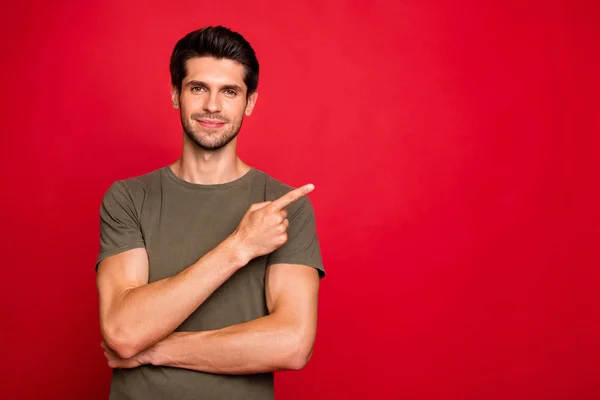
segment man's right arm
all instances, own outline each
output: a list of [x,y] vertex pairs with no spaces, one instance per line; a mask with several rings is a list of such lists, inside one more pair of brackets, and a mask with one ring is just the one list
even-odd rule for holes
[[219,287],[248,261],[241,258],[236,250],[235,238],[230,236],[196,262],[176,275],[148,284],[148,258],[145,248],[132,249],[106,258],[99,263],[97,277],[97,286],[99,294],[101,331],[105,342],[123,358],[128,358],[149,347],[171,333]]
[[286,231],[289,224],[284,207],[313,190],[313,185],[306,185],[288,193],[276,200],[251,205],[234,233],[192,265],[174,276],[148,283],[149,269],[147,253],[144,248],[134,248],[105,258],[98,264],[97,285],[99,294],[101,331],[106,344],[122,358],[127,359],[156,343],[171,333],[209,297],[219,287],[253,258],[273,252],[287,241]]

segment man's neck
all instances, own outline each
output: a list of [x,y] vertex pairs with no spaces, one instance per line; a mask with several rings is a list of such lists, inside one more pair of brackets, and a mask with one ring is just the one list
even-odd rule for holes
[[237,155],[235,149],[235,143],[232,142],[220,150],[214,151],[205,150],[195,146],[184,146],[181,158],[176,161],[170,166],[173,172],[180,178],[191,183],[198,184],[221,184],[233,181],[244,175],[250,170],[250,166],[244,163]]

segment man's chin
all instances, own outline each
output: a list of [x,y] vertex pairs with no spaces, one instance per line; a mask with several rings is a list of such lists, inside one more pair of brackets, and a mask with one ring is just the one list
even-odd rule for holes
[[198,146],[207,151],[216,151],[220,150],[226,146],[226,144],[211,144],[201,143],[197,143]]
[[221,149],[226,146],[234,140],[237,134],[233,135],[232,137],[228,137],[226,133],[220,132],[219,133],[220,129],[202,129],[201,132],[190,132],[184,129],[184,131],[190,140],[194,143],[199,147],[205,150],[210,151],[216,151]]
[[210,151],[216,151],[221,149],[228,145],[234,139],[224,140],[223,139],[217,140],[206,140],[206,138],[200,139],[192,138],[193,142],[200,147],[205,150]]
[[226,143],[207,140],[198,140],[192,137],[192,141],[199,147],[205,150],[218,150],[226,145]]

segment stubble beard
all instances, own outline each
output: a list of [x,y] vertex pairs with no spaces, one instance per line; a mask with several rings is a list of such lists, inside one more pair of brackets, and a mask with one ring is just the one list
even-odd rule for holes
[[[189,120],[181,114],[181,120],[183,129],[188,138],[198,146],[204,150],[212,151],[216,151],[224,147],[237,137],[243,121],[243,117],[237,122],[230,123],[228,119],[213,117],[204,115],[200,116],[192,115]],[[209,129],[198,126],[194,126],[194,118],[213,118],[219,120],[224,120],[228,122],[228,128],[224,129]],[[202,130],[205,132],[203,136],[199,134],[198,130]]]

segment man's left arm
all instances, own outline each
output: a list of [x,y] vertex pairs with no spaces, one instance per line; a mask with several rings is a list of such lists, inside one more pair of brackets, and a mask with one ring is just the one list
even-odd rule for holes
[[196,332],[174,332],[148,349],[130,359],[124,360],[110,354],[110,349],[104,349],[112,368],[130,368],[145,364],[168,366],[221,374],[249,374],[287,370],[297,370],[303,368],[310,359],[316,334],[319,283],[320,279],[317,269],[308,266],[293,264],[273,264],[267,268],[265,283],[266,300],[269,314],[260,318],[216,330]]
[[305,196],[288,206],[290,218],[287,242],[268,256],[265,280],[265,297],[269,315],[216,330],[196,332],[175,332],[132,358],[124,360],[115,355],[110,348],[103,346],[110,366],[114,368],[132,368],[144,364],[150,364],[182,368],[221,374],[247,374],[303,368],[311,357],[317,326],[318,295],[320,279],[325,275],[320,250],[312,204]]

